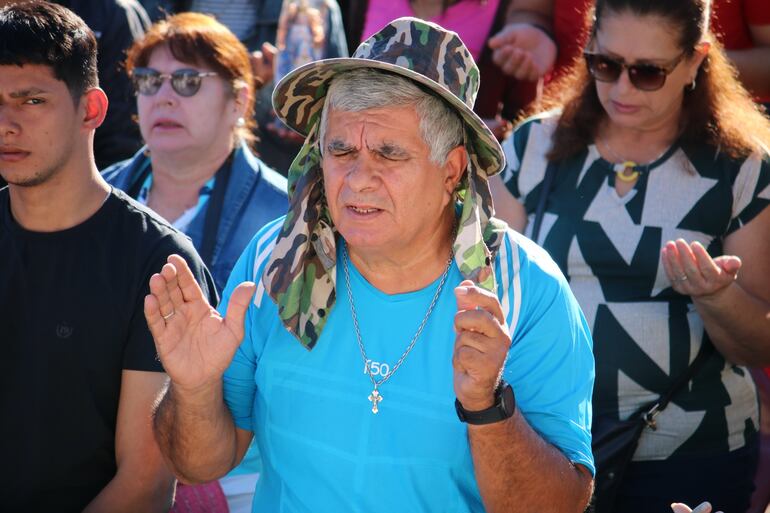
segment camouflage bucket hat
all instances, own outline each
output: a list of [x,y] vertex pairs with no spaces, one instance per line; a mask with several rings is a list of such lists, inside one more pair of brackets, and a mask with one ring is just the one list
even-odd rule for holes
[[460,213],[453,247],[455,263],[464,277],[489,290],[495,289],[493,256],[500,244],[507,225],[493,218],[494,209],[487,178],[499,172],[506,164],[503,151],[492,133],[472,110],[479,84],[479,73],[472,57],[458,36],[437,25],[413,18],[400,18],[389,24],[359,47],[352,58],[328,59],[307,64],[288,74],[275,88],[273,98],[276,113],[286,125],[306,136],[305,142],[288,171],[289,209],[266,264],[261,280],[265,291],[277,305],[279,318],[284,326],[306,349],[312,349],[319,339],[330,312],[336,302],[336,247],[338,234],[327,208],[318,136],[322,110],[329,85],[336,75],[360,68],[376,69],[400,75],[416,82],[443,99],[459,114],[464,123],[464,145],[469,156],[465,176],[455,192],[456,207]]
[[458,35],[438,25],[415,18],[405,17],[394,20],[359,46],[351,58],[332,58],[308,63],[287,74],[276,86],[273,93],[273,103],[277,116],[288,126],[306,137],[311,127],[320,120],[324,100],[331,80],[338,74],[360,68],[377,69],[404,76],[431,90],[450,104],[462,118],[466,125],[469,158],[477,160],[477,170],[487,177],[497,174],[503,169],[505,162],[503,150],[495,137],[483,121],[473,110],[480,82],[479,71],[470,53]]

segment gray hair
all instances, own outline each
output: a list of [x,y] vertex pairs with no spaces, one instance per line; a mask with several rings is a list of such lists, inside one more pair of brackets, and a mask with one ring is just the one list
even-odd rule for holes
[[421,136],[430,150],[430,161],[437,165],[445,164],[449,152],[463,143],[463,123],[458,113],[439,97],[422,89],[411,80],[394,74],[370,69],[358,69],[341,74],[332,80],[328,90],[322,112],[319,136],[322,155],[325,134],[327,129],[329,109],[356,112],[369,109],[396,106],[414,106],[420,121]]

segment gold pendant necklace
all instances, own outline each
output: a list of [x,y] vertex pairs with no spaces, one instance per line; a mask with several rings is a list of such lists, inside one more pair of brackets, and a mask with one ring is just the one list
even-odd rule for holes
[[649,167],[660,159],[668,152],[668,148],[662,152],[652,160],[645,164],[641,165],[631,160],[624,159],[616,153],[605,139],[598,139],[608,151],[612,159],[617,162],[612,163],[612,168],[616,175],[616,178],[625,183],[631,183],[638,179],[641,173],[649,170]]
[[637,169],[638,164],[636,162],[628,160],[630,161],[625,161],[619,164],[615,164],[614,168],[617,178],[624,182],[632,182],[637,179],[640,173]]

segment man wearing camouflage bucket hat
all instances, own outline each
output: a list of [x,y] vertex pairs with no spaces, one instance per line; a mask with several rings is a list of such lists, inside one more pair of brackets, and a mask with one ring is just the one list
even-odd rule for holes
[[583,512],[590,493],[593,464],[590,446],[590,412],[594,371],[590,333],[564,278],[544,251],[494,218],[487,178],[501,170],[505,156],[492,134],[472,111],[479,80],[477,68],[458,35],[421,20],[402,17],[359,46],[353,58],[323,60],[298,68],[275,87],[274,108],[284,122],[307,138],[289,174],[290,212],[258,233],[233,270],[218,313],[204,302],[182,261],[174,258],[152,279],[145,312],[171,383],[155,414],[156,437],[179,478],[196,483],[216,479],[237,464],[254,436],[263,457],[264,471],[254,496],[253,511],[507,511]]

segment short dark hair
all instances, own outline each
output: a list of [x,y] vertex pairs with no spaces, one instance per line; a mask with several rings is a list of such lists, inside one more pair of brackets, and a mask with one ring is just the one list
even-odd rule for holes
[[93,33],[83,20],[71,11],[61,6],[43,1],[37,0],[8,6],[0,10],[0,65],[44,65],[52,68],[54,76],[65,83],[76,104],[87,89],[98,86],[97,62],[97,42]]

